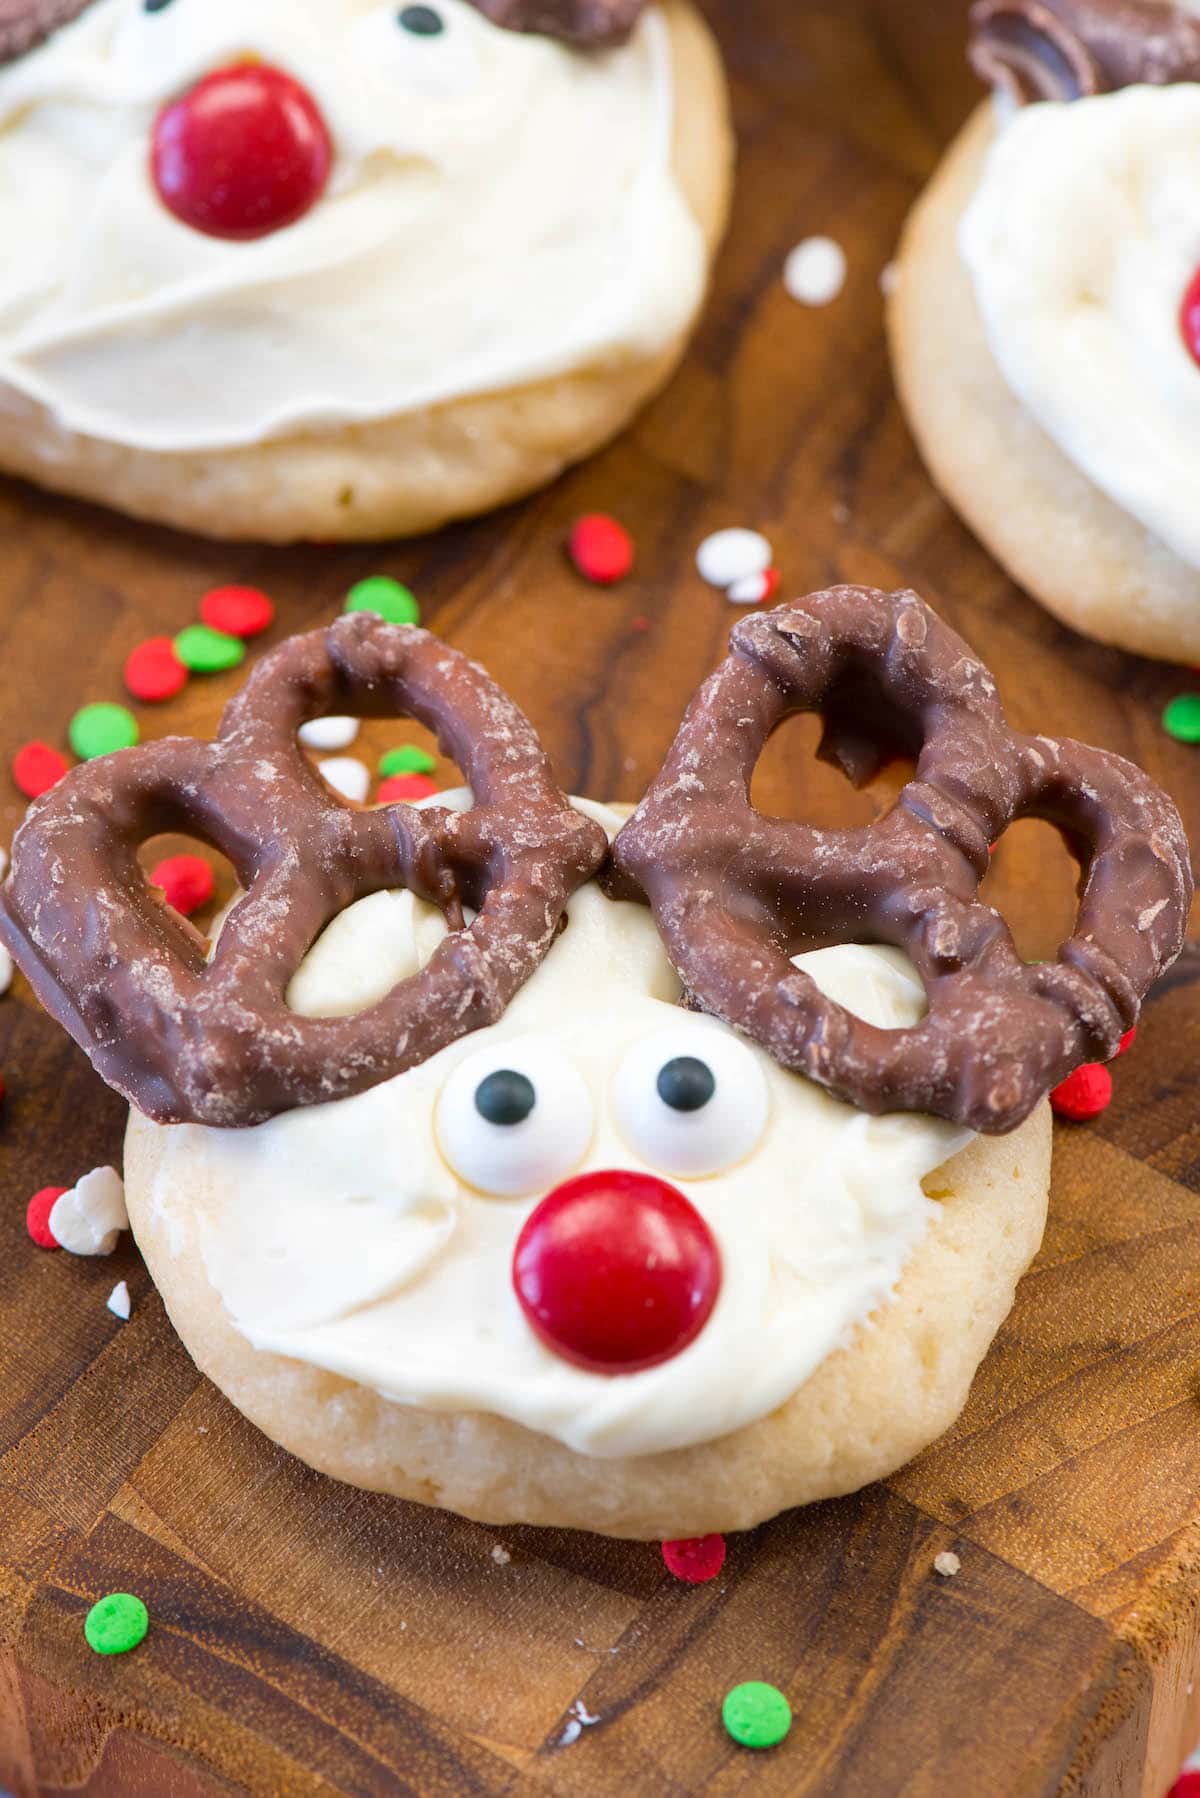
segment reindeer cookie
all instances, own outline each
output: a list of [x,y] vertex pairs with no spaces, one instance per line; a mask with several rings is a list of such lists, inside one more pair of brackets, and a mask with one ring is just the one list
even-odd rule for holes
[[419,5],[347,0],[5,0],[0,6],[0,225],[7,248],[0,280],[0,468],[154,519],[219,536],[326,540],[412,533],[507,501],[544,483],[617,432],[673,371],[699,309],[728,204],[732,155],[723,76],[714,43],[688,0],[442,0]]
[[1187,663],[1200,658],[1200,216],[1200,7],[1168,0],[979,0],[972,9],[971,62],[997,94],[968,124],[909,221],[890,313],[898,382],[915,434],[938,483],[1009,571],[1059,617],[1086,634],[1140,653]]
[[[1049,1178],[1048,1088],[1080,1060],[1113,1053],[1147,986],[1179,951],[1192,890],[1185,842],[1171,803],[1125,761],[1075,744],[1012,734],[986,670],[915,596],[840,587],[738,624],[728,659],[695,698],[661,773],[633,817],[559,792],[531,725],[480,669],[423,632],[349,616],[263,660],[210,744],[171,739],[83,766],[34,806],[15,843],[0,928],[44,1001],[133,1105],[125,1155],[129,1215],[172,1319],[199,1365],[269,1436],[334,1476],[472,1515],[654,1538],[747,1527],[787,1506],[847,1491],[894,1469],[950,1425],[1041,1237]],[[471,788],[423,807],[354,808],[325,790],[296,742],[307,718],[342,710],[416,716],[435,730]],[[823,713],[826,752],[860,780],[897,744],[920,751],[916,777],[872,830],[823,832],[763,817],[749,805],[750,778],[769,732],[796,709]],[[1053,819],[1083,864],[1079,926],[1055,963],[1027,967],[978,891],[990,843],[1018,815]],[[164,907],[138,870],[136,845],[167,827],[199,833],[231,856],[243,888],[213,947]]]

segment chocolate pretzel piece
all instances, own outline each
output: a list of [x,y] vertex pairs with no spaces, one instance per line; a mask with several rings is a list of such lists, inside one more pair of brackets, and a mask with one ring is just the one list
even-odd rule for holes
[[[993,1134],[1011,1130],[1079,1063],[1113,1055],[1150,985],[1182,948],[1192,891],[1187,845],[1175,806],[1136,768],[1118,757],[1072,742],[1017,735],[1009,729],[991,676],[962,640],[914,595],[841,586],[737,624],[730,656],[694,698],[661,773],[613,847],[613,891],[646,897],[690,1001],[758,1041],[777,1061],[868,1112],[923,1111]],[[749,801],[751,778],[770,732],[797,711],[822,711],[827,729],[820,753],[860,784],[885,758],[885,743],[917,754],[917,773],[886,817],[867,829],[827,831],[762,816]],[[1039,817],[1057,825],[1082,867],[1077,928],[1052,964],[1024,964],[1003,919],[977,897],[992,845],[1015,819]],[[929,1013],[911,1029],[873,1028],[830,1000],[789,960],[798,950],[845,940],[894,944],[908,953],[926,985]]]
[[24,55],[85,10],[92,0],[0,0],[0,65]]
[[[12,873],[0,899],[0,930],[48,1011],[68,1029],[109,1083],[156,1121],[247,1127],[294,1107],[347,1097],[412,1068],[469,1032],[495,1021],[543,959],[562,925],[567,899],[600,867],[608,848],[604,831],[572,810],[527,719],[478,666],[425,632],[359,614],[287,642],[262,661],[227,709],[215,743],[169,738],[80,766],[35,804],[13,844]],[[348,905],[378,890],[402,886],[442,908],[451,930],[427,965],[369,1010],[347,1018],[302,1018],[286,1004],[289,981],[325,925]],[[475,809],[465,814],[398,803],[371,812],[336,799],[305,759],[296,731],[314,717],[350,712],[364,716],[412,716],[434,731],[475,792]],[[245,891],[225,923],[210,963],[203,938],[153,893],[135,857],[143,840],[173,829],[196,835],[225,852]],[[464,929],[462,906],[479,913]]]
[[1200,80],[1200,17],[1170,0],[977,0],[971,9],[970,61],[979,76],[1021,104],[1042,100],[1073,101],[1139,83],[1160,85]]

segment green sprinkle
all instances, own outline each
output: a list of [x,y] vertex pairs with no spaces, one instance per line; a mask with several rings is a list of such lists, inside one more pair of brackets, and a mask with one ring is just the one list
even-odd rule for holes
[[1168,734],[1177,741],[1190,744],[1200,743],[1200,693],[1180,694],[1168,704],[1163,713],[1163,725]]
[[754,1749],[773,1748],[785,1739],[791,1727],[792,1715],[788,1700],[777,1688],[762,1682],[753,1681],[738,1685],[729,1692],[724,1702],[722,1714],[725,1727],[732,1738],[743,1746]]
[[76,713],[69,726],[69,742],[74,753],[82,760],[91,760],[137,744],[140,734],[136,719],[129,710],[118,704],[103,702],[86,706]]
[[241,639],[202,624],[194,624],[181,631],[174,640],[175,652],[181,662],[191,671],[197,673],[212,673],[225,671],[239,666],[245,659],[247,652],[245,644]]
[[352,588],[345,602],[345,612],[374,612],[390,624],[419,624],[420,614],[418,603],[409,589],[394,579],[384,576],[372,576],[358,583]]
[[125,1593],[114,1593],[106,1596],[93,1606],[85,1619],[84,1632],[89,1646],[99,1655],[120,1655],[137,1648],[145,1638],[149,1627],[149,1616],[145,1605],[138,1597]]
[[379,761],[378,770],[380,776],[387,778],[397,775],[415,773],[425,774],[432,773],[437,767],[437,758],[415,745],[404,745],[386,752]]

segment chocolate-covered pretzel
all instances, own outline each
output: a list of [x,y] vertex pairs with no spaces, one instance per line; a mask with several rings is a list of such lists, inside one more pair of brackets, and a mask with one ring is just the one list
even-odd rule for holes
[[1167,84],[1200,80],[1200,16],[1171,0],[977,0],[971,9],[970,60],[979,76],[1021,104],[1042,100],[1070,101],[1116,90],[1137,83]]
[[22,56],[62,26],[68,23],[85,10],[92,0],[0,0],[0,65]]
[[[866,1111],[910,1110],[931,1113],[991,1134],[1012,1130],[1077,1064],[1113,1054],[1148,988],[1182,947],[1193,888],[1186,841],[1174,806],[1139,770],[1119,757],[1072,742],[1012,733],[990,675],[962,640],[909,591],[891,595],[844,585],[737,624],[730,656],[694,698],[661,773],[613,847],[613,890],[646,897],[690,1001],[758,1041],[774,1058]],[[888,814],[868,829],[826,831],[763,816],[750,803],[751,777],[771,731],[798,710],[824,713],[822,753],[857,782],[869,777],[891,745],[917,754],[917,772]],[[1082,866],[1077,930],[1050,964],[1023,963],[1001,916],[977,897],[992,845],[1015,819],[1044,818],[1058,827]],[[845,940],[894,944],[908,953],[927,987],[928,1014],[912,1028],[881,1031],[826,998],[789,959],[796,951]]]
[[[156,1121],[249,1126],[289,1108],[347,1097],[412,1068],[465,1034],[495,1021],[543,959],[562,925],[567,899],[599,868],[608,847],[605,833],[568,806],[530,722],[477,665],[428,634],[359,614],[288,642],[262,661],[226,712],[214,743],[169,738],[80,766],[35,805],[13,843],[12,872],[0,900],[0,930],[48,1010],[70,1031],[108,1082]],[[426,966],[368,1010],[347,1018],[301,1018],[286,1003],[290,980],[325,925],[348,905],[378,890],[403,886],[443,909],[451,930]],[[296,732],[310,718],[344,713],[414,717],[434,731],[473,789],[476,808],[465,814],[398,803],[371,812],[337,800],[304,757]],[[210,962],[204,940],[151,890],[135,856],[145,839],[172,829],[193,834],[225,852],[245,890],[225,924]],[[462,907],[479,913],[465,929]]]

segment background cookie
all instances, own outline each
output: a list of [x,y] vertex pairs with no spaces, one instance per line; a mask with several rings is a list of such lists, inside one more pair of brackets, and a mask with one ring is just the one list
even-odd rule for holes
[[[669,377],[683,352],[693,318],[669,343],[633,349],[620,359],[585,359],[562,374],[499,391],[470,394],[370,422],[278,433],[263,442],[192,451],[144,450],[63,428],[50,406],[27,394],[7,393],[0,411],[0,468],[68,493],[100,501],[138,516],[215,536],[273,541],[377,538],[418,533],[517,498],[545,483],[612,437]],[[723,73],[715,42],[688,0],[667,0],[660,10],[669,37],[674,83],[673,166],[678,187],[700,229],[709,261],[724,229],[731,189],[732,141]]]
[[1106,496],[1069,461],[1011,392],[992,356],[958,246],[958,225],[976,189],[994,132],[992,107],[984,104],[958,138],[908,221],[900,253],[898,283],[889,303],[889,323],[897,383],[914,435],[940,488],[1016,580],[1073,629],[1136,653],[1177,661],[1200,660],[1200,571],[1190,567]]

